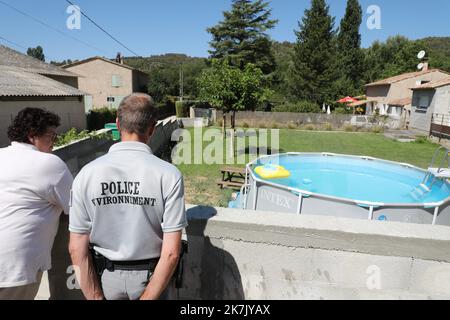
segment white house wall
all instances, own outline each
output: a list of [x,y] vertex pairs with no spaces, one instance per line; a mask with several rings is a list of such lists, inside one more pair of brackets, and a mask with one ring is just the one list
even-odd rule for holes
[[439,88],[436,90],[435,109],[434,113],[441,114],[450,115],[450,85],[447,86]]
[[[70,67],[66,70],[76,73],[80,75],[79,82],[79,89],[88,93],[93,97],[93,108],[99,108],[109,106],[108,97],[124,97],[132,93],[133,93],[133,70],[126,68],[98,59]],[[121,79],[121,87],[112,87],[112,79],[113,75],[120,75]]]
[[7,129],[10,125],[12,120],[18,113],[18,112],[27,107],[40,108],[44,108],[49,111],[56,113],[61,117],[61,125],[58,129],[59,133],[65,132],[72,128],[76,128],[78,130],[82,130],[86,129],[86,119],[84,107],[84,103],[81,97],[63,97],[58,100],[54,99],[44,100],[43,99],[35,100],[31,99],[27,101],[8,100],[0,99],[0,147],[4,147],[10,143],[7,137]]
[[[432,90],[418,90],[414,91],[413,98],[411,115],[410,120],[410,128],[422,131],[422,132],[427,133],[429,132],[431,124],[432,114],[435,113],[435,105],[436,97],[435,90],[431,89]],[[430,104],[426,110],[418,108],[420,100],[420,98],[425,96],[429,98]]]

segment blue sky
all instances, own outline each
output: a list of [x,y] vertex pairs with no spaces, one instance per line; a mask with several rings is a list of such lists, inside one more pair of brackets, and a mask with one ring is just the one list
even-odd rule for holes
[[[183,53],[193,56],[207,57],[211,36],[207,33],[206,28],[214,25],[222,19],[222,11],[230,9],[231,0],[130,0],[126,1],[96,0],[71,0],[99,24],[138,54],[145,56],[168,53]],[[96,50],[61,35],[12,10],[0,3],[0,36],[24,47],[42,45],[49,60],[80,59],[96,55],[112,57],[119,51],[126,55],[130,54],[96,28],[82,17],[80,30],[69,30],[65,27],[68,16],[66,12],[68,4],[63,0],[1,0],[47,23],[52,26],[101,50]],[[365,15],[361,29],[363,46],[368,48],[374,40],[383,40],[392,35],[401,34],[413,39],[431,36],[450,36],[450,0],[360,0]],[[294,29],[298,29],[298,21],[303,16],[304,10],[310,6],[310,0],[271,0],[270,5],[273,17],[280,20],[278,25],[268,33],[276,41],[295,41]],[[378,5],[381,10],[382,30],[369,30],[365,24],[369,16],[366,12],[369,5]],[[336,16],[337,25],[345,12],[346,0],[328,0],[332,15]],[[9,44],[0,38],[0,42],[21,51],[25,49]]]

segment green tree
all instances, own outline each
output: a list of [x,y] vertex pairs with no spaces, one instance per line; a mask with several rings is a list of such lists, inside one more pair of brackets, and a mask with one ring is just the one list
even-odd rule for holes
[[326,101],[332,101],[335,97],[332,89],[332,85],[336,79],[336,64],[335,60],[336,50],[336,43],[334,25],[334,18],[329,15],[329,7],[324,0],[312,0],[312,4],[310,9],[305,10],[305,15],[299,23],[299,30],[295,32],[297,37],[295,49],[291,79],[291,92],[294,97],[299,100],[309,100],[320,104]]
[[28,48],[27,53],[27,55],[35,58],[42,61],[45,61],[45,56],[43,50],[44,49],[40,46],[35,47],[37,48]]
[[285,97],[289,95],[290,73],[293,67],[294,44],[289,42],[273,42],[272,46],[272,50],[274,55],[276,64],[276,68],[273,74],[272,85],[272,89],[274,89],[277,95],[277,100],[281,100],[286,99]]
[[361,48],[361,35],[359,31],[362,21],[362,10],[358,0],[348,0],[345,15],[341,22],[339,32],[337,38],[338,59],[337,60],[338,63],[337,70],[339,70],[340,77],[336,84],[335,90],[339,96],[346,95],[357,95],[362,89],[364,73],[364,54]]
[[198,93],[196,80],[200,75],[203,69],[207,67],[206,59],[189,57],[183,54],[166,54],[164,55],[145,57],[132,57],[124,59],[126,64],[145,72],[149,75],[148,93],[158,102],[163,102],[169,97],[174,97],[179,95],[180,89],[180,70],[182,67],[184,74],[184,92],[186,97],[191,98],[196,98]]
[[56,61],[52,61],[49,63],[57,66],[64,66],[69,64],[73,64],[71,63],[75,62],[70,59],[66,60],[64,60],[60,62]]
[[408,72],[412,72],[417,71],[417,66],[419,62],[417,58],[417,53],[421,50],[429,50],[428,45],[421,40],[412,41],[403,36],[395,36],[387,39],[385,43],[377,41],[370,48],[365,50],[365,60],[366,68],[365,77],[366,84],[374,81]]
[[204,70],[198,81],[199,91],[199,98],[203,101],[207,102],[218,109],[223,111],[223,128],[225,128],[226,113],[232,112],[232,128],[235,129],[235,112],[241,110],[253,110],[268,98],[271,92],[264,87],[264,79],[262,71],[253,64],[247,64],[243,70],[229,65],[227,61],[221,61],[213,59],[211,68]]
[[244,69],[245,65],[249,63],[255,64],[259,68],[267,75],[273,72],[275,68],[275,63],[271,48],[272,44],[268,36],[265,32],[273,28],[278,21],[270,19],[271,11],[268,7],[268,3],[261,0],[233,0],[231,11],[227,11],[223,12],[224,20],[217,25],[206,30],[213,35],[213,39],[209,44],[213,48],[210,52],[212,58],[222,59],[226,58],[230,64]]
[[438,68],[450,72],[450,37],[432,37],[428,38],[425,38],[420,41],[423,45],[423,50],[427,49],[428,51],[427,53],[429,57],[429,63],[432,68]]

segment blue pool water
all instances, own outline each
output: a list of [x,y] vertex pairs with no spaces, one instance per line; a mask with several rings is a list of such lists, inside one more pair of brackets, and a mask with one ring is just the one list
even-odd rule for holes
[[[398,164],[374,160],[366,160],[354,157],[311,155],[284,155],[259,159],[253,166],[253,170],[260,165],[273,164],[281,165],[291,172],[291,176],[284,179],[266,180],[274,183],[318,194],[353,200],[397,204],[431,203],[442,201],[450,196],[449,184],[442,181],[436,182],[431,191],[423,196],[418,198],[413,196],[413,190],[420,185],[426,173],[417,169],[405,167]],[[259,179],[263,179],[254,172]]]

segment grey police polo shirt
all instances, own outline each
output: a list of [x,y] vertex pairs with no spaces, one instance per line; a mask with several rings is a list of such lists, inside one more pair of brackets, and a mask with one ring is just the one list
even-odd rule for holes
[[185,210],[183,177],[177,168],[153,155],[151,150],[147,145],[137,142],[123,142],[112,146],[108,154],[90,163],[79,173],[74,182],[72,190],[69,231],[74,233],[83,234],[90,234],[90,240],[96,251],[114,261],[129,261],[149,259],[159,257],[162,248],[163,234],[182,230],[188,225]]

